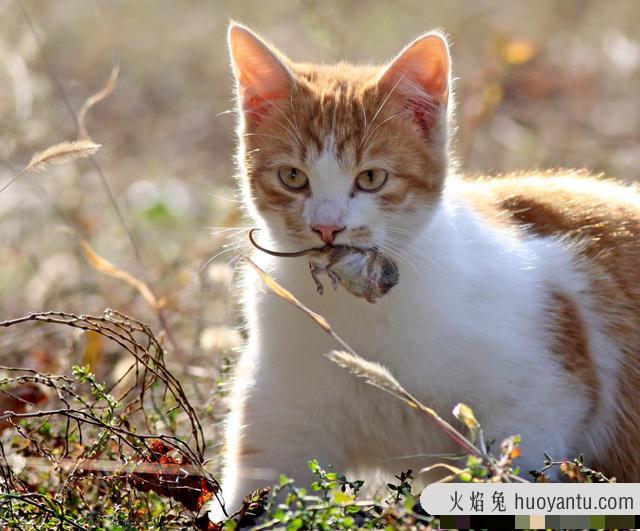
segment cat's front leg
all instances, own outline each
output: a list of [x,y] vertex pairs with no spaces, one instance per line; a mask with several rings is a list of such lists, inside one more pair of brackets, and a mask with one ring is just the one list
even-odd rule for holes
[[[318,430],[310,413],[294,406],[274,403],[253,397],[246,402],[243,411],[233,411],[229,420],[222,488],[226,511],[230,515],[239,508],[244,497],[256,490],[277,484],[281,474],[294,479],[297,486],[309,487],[315,479],[308,466],[310,459],[317,459],[323,467],[331,465],[341,471],[346,465],[342,450],[331,436]],[[219,521],[225,517],[220,507],[213,507],[212,516]]]

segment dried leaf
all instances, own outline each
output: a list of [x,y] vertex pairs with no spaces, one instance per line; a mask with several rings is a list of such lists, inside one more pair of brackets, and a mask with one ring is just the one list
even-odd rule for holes
[[87,331],[84,351],[83,356],[83,365],[87,365],[91,368],[92,372],[96,372],[98,368],[103,351],[103,337],[94,331]]
[[197,512],[218,492],[218,486],[212,482],[197,469],[191,473],[187,472],[195,467],[185,456],[173,455],[170,447],[157,439],[149,444],[150,451],[145,460],[139,463],[136,471],[131,476],[131,482],[136,489],[145,492],[154,491],[160,495],[172,498],[181,503],[189,510]]
[[146,284],[129,273],[120,269],[113,264],[96,253],[87,241],[83,239],[80,242],[83,252],[88,262],[97,270],[110,276],[123,280],[135,288],[143,297],[151,307],[157,310],[164,305],[164,300],[158,300]]
[[435,469],[444,468],[451,472],[457,476],[463,473],[465,470],[459,468],[445,463],[438,463],[433,465],[426,467],[420,470],[420,473],[427,473]]
[[24,170],[24,172],[32,171],[36,172],[41,171],[52,165],[58,165],[80,158],[85,158],[96,153],[101,146],[89,140],[77,140],[70,142],[63,142],[50,147],[33,155],[31,160]]
[[443,468],[453,472],[453,473],[437,480],[436,483],[446,483],[454,481],[460,481],[467,482],[472,481],[472,477],[468,469],[460,469],[456,467],[443,463],[437,463],[420,470],[420,473],[427,473],[435,469]]

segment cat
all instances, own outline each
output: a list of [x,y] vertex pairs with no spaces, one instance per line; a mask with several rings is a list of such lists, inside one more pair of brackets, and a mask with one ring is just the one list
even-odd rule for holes
[[[488,438],[499,440],[514,434],[522,435],[522,457],[517,461],[523,472],[541,468],[545,451],[558,460],[584,453],[587,464],[623,481],[640,481],[640,412],[640,198],[634,188],[576,171],[538,172],[469,179],[460,174],[450,154],[453,106],[450,53],[447,40],[439,31],[420,35],[385,66],[325,65],[296,63],[241,24],[231,23],[228,38],[239,111],[237,162],[245,209],[265,246],[285,252],[326,244],[376,248],[398,262],[400,283],[374,305],[341,289],[317,293],[305,258],[276,258],[256,251],[254,260],[309,307],[325,317],[356,352],[387,367],[411,393],[455,424],[451,411],[459,401],[472,406]],[[274,295],[264,293],[256,276],[247,271],[241,288],[249,340],[236,368],[227,427],[222,490],[228,509],[235,510],[249,491],[275,482],[281,472],[303,485],[313,480],[306,463],[313,458],[340,471],[359,470],[389,478],[408,467],[416,471],[439,459],[433,455],[459,451],[439,431],[403,403],[353,377],[322,355],[339,346],[305,315]]]

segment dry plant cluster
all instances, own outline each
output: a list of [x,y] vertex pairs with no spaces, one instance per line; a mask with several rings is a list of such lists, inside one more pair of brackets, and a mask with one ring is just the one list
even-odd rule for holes
[[[1,371],[9,375],[0,380],[1,396],[11,399],[13,407],[1,413],[2,429],[16,431],[8,443],[0,445],[2,481],[0,500],[0,514],[3,519],[13,518],[14,523],[31,524],[33,519],[50,516],[69,526],[83,528],[88,526],[67,515],[72,504],[85,503],[90,507],[95,501],[86,500],[87,495],[115,497],[128,506],[130,520],[149,503],[149,499],[126,499],[132,494],[152,491],[180,502],[188,509],[197,513],[219,490],[217,482],[203,467],[205,442],[200,422],[179,381],[165,366],[163,346],[146,325],[112,310],[99,317],[74,315],[62,312],[42,312],[0,323],[5,328],[31,323],[47,323],[75,328],[112,341],[129,354],[131,362],[119,379],[108,387],[98,382],[87,367],[74,367],[72,376],[46,374],[27,368],[2,366]],[[130,483],[134,487],[125,497],[113,483]],[[42,482],[43,473],[50,476]],[[31,410],[38,403],[42,408]]]

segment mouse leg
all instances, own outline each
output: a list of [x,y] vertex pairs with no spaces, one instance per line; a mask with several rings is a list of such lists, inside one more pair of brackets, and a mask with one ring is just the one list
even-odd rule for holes
[[331,284],[334,290],[336,290],[340,281],[340,277],[334,272],[329,269],[326,269],[325,271],[329,277],[331,282]]
[[309,264],[310,268],[310,272],[313,279],[316,284],[318,294],[323,295],[323,290],[324,292],[323,286],[318,277],[318,275],[325,271],[321,268],[313,265],[314,264]]

